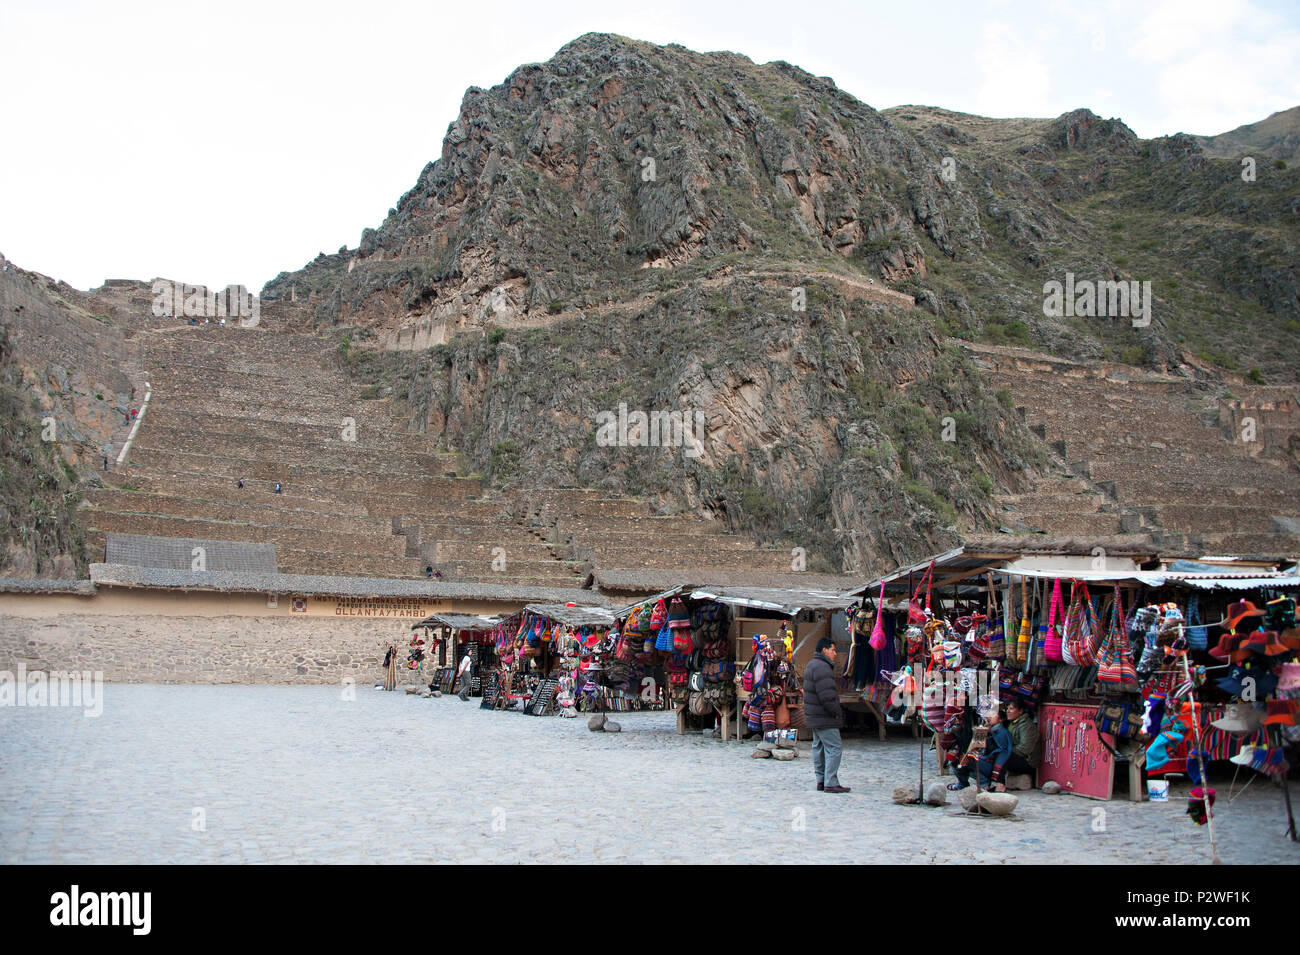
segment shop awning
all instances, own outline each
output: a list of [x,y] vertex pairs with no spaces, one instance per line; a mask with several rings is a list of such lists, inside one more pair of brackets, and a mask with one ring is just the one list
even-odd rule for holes
[[704,600],[713,600],[724,603],[784,613],[792,616],[803,610],[843,610],[851,601],[842,594],[829,591],[808,591],[788,589],[727,587],[710,587],[693,590],[691,599]]
[[525,612],[529,612],[549,619],[566,626],[600,628],[611,628],[615,622],[614,611],[604,608],[587,606],[570,606],[563,604],[529,604],[524,608]]
[[443,626],[456,630],[460,630],[480,632],[493,630],[500,621],[500,618],[471,615],[444,613],[435,613],[412,625],[412,629]]

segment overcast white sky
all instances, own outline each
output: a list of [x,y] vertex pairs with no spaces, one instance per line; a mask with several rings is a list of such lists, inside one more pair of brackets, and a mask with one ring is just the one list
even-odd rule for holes
[[1053,116],[1082,106],[1125,120],[1140,136],[1222,132],[1300,103],[1300,9],[1294,0],[1113,0],[972,0],[968,2],[744,2],[645,0],[557,3],[481,0],[452,4],[359,0],[88,3],[68,0],[0,0],[0,79],[4,101],[0,159],[0,251],[16,263],[87,289],[109,277],[150,278],[158,275],[217,286],[240,282],[255,290],[281,270],[297,268],[320,252],[356,246],[363,227],[377,225],[440,147],[467,86],[494,86],[519,64],[545,60],[566,42],[589,31],[609,32],[706,51],[726,48],[761,62],[782,58],[835,82],[876,109],[914,102],[992,116]]

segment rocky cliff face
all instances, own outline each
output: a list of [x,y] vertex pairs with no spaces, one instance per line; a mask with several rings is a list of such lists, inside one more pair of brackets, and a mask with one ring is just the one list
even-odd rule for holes
[[[797,67],[592,34],[573,41],[546,63],[522,67],[492,90],[470,89],[438,159],[360,245],[276,278],[263,292],[272,301],[293,297],[318,329],[338,329],[366,374],[404,393],[416,424],[467,455],[499,483],[571,481],[651,496],[665,509],[692,508],[808,549],[827,568],[864,571],[942,547],[959,531],[997,528],[991,494],[1020,490],[1046,466],[1046,450],[953,348],[959,340],[1038,347],[1063,356],[1126,362],[1197,379],[1233,369],[1272,382],[1295,382],[1300,333],[1295,171],[1271,167],[1247,184],[1234,163],[1207,158],[1190,136],[1142,142],[1121,121],[1078,110],[1053,120],[991,120],[918,106],[878,112]],[[699,410],[707,423],[698,456],[676,448],[605,447],[596,440],[599,414],[631,410]],[[1151,321],[1045,315],[1044,284],[1068,275],[1091,281],[1150,283]]]
[[76,515],[85,488],[99,483],[104,456],[113,457],[127,429],[127,416],[133,401],[133,386],[127,372],[133,365],[133,351],[120,324],[122,318],[108,299],[80,291],[42,275],[22,269],[0,256],[0,452],[0,576],[75,576],[85,569],[84,536]]

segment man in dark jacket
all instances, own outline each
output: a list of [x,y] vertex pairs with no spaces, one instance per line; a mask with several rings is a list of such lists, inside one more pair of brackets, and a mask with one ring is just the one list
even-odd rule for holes
[[840,732],[843,716],[834,669],[837,653],[833,640],[829,637],[822,637],[817,644],[817,653],[804,670],[804,709],[806,725],[813,733],[813,758],[818,790],[833,793],[847,793],[851,788],[839,785],[838,772],[842,750]]

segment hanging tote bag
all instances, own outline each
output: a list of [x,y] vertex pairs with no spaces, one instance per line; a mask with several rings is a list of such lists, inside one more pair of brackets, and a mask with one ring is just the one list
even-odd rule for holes
[[1078,581],[1071,581],[1071,600],[1065,616],[1061,646],[1061,653],[1064,663],[1068,666],[1079,666],[1074,652],[1077,641],[1077,633],[1081,614],[1079,606],[1080,589]]
[[1104,639],[1098,669],[1098,684],[1111,690],[1136,691],[1138,687],[1138,680],[1128,640],[1128,629],[1125,624],[1120,587],[1116,584],[1110,626]]
[[1034,641],[1029,616],[1029,607],[1026,578],[1021,577],[1021,617],[1020,628],[1017,641],[1017,664],[1022,667],[1029,663]]
[[985,658],[989,660],[1000,661],[1004,660],[1006,656],[1006,643],[1004,633],[1004,620],[999,618],[997,610],[996,592],[992,573],[986,573],[987,591],[986,609],[987,621],[985,625],[987,637],[987,650]]
[[[1061,583],[1060,578],[1056,578],[1054,582],[1050,605],[1048,622],[1045,630],[1041,630],[1043,643],[1043,659],[1046,664],[1064,663],[1062,630],[1065,622]],[[1058,618],[1062,626],[1058,628]]]
[[[927,621],[931,607],[931,600],[933,577],[934,561],[931,561],[929,568],[918,585],[909,603],[908,616],[910,625],[921,625]],[[920,594],[922,585],[926,588],[926,598],[924,608],[920,605]]]
[[1066,664],[1086,667],[1092,666],[1097,662],[1095,653],[1092,647],[1093,634],[1096,629],[1096,620],[1086,583],[1076,581],[1073,585],[1071,606],[1066,619],[1065,636],[1062,649]]
[[1187,615],[1187,625],[1185,632],[1189,649],[1196,650],[1206,650],[1208,641],[1208,627],[1203,625],[1199,610],[1198,594],[1194,591],[1189,600]]
[[886,636],[883,625],[883,619],[885,611],[884,602],[885,585],[882,579],[880,590],[880,594],[877,604],[875,622],[869,640],[869,644],[873,650],[878,652],[884,648],[886,641]]

